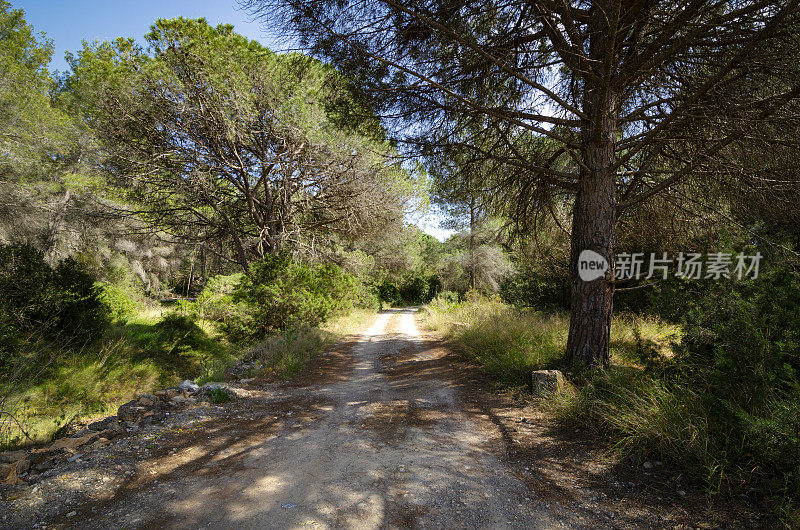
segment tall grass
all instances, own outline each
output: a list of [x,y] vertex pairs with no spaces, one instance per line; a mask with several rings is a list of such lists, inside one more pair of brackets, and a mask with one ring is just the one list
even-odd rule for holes
[[526,384],[530,371],[555,366],[559,360],[562,344],[566,337],[562,315],[555,314],[549,315],[532,311],[520,311],[497,300],[472,296],[468,302],[454,302],[438,299],[431,302],[425,309],[425,323],[427,327],[441,333],[457,342],[468,356],[480,364],[484,370],[503,384],[510,386],[518,386]]
[[[513,307],[497,299],[473,295],[461,303],[437,298],[425,307],[424,320],[427,327],[455,341],[469,357],[477,362],[500,383],[507,386],[525,386],[532,370],[557,368],[561,363],[569,329],[569,315],[561,312],[544,312]],[[613,361],[621,364],[636,365],[640,363],[639,353],[643,344],[654,345],[666,354],[671,354],[669,343],[679,336],[679,329],[656,318],[630,315],[616,316],[612,327],[611,352]]]
[[360,331],[374,315],[374,311],[362,309],[356,309],[349,313],[335,317],[320,327],[300,326],[289,328],[269,336],[249,349],[245,357],[257,360],[260,366],[257,371],[270,373],[283,378],[290,378],[298,373],[314,358],[326,349],[346,336]]

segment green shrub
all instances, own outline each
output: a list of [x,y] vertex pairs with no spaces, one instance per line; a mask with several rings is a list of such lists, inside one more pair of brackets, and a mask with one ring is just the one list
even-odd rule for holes
[[142,309],[142,301],[132,296],[129,291],[117,285],[109,283],[99,283],[95,286],[98,288],[98,297],[105,307],[110,318],[115,321],[123,321],[138,314]]
[[395,283],[387,278],[386,278],[378,285],[378,295],[381,301],[392,304],[397,303],[401,300],[400,290]]
[[459,296],[457,292],[451,291],[441,291],[436,297],[436,299],[449,303],[457,303],[459,300]]
[[604,373],[594,374],[587,385],[557,404],[563,417],[602,427],[624,453],[653,454],[678,463],[705,479],[711,491],[742,484],[767,500],[786,517],[800,506],[800,324],[797,302],[800,297],[800,276],[791,270],[772,270],[753,281],[667,284],[662,309],[681,320],[683,340],[674,346],[675,358],[657,359],[652,342],[639,337],[640,353],[646,367],[644,371],[615,367]]
[[352,294],[353,304],[356,308],[365,309],[372,311],[378,311],[382,308],[381,299],[379,293],[379,289],[372,282],[358,280],[354,283],[356,291]]
[[442,290],[442,283],[438,276],[420,273],[410,272],[398,280],[393,281],[389,279],[384,279],[377,289],[381,301],[387,302],[393,304],[411,304],[415,305],[429,302]]
[[555,274],[548,272],[544,272],[528,267],[506,278],[501,284],[500,294],[503,300],[513,305],[521,307],[531,307],[539,309],[569,309],[571,299],[569,278],[564,275]]
[[244,275],[241,272],[229,275],[221,275],[215,276],[208,280],[195,302],[197,308],[198,316],[201,318],[214,321],[224,321],[232,317],[241,310],[237,305],[233,298],[233,293],[241,283]]
[[211,386],[208,391],[208,397],[210,402],[216,404],[222,404],[233,401],[234,395],[230,391],[223,387],[217,386]]
[[408,303],[423,303],[431,300],[433,297],[431,293],[429,278],[423,275],[409,274],[403,280],[399,288],[401,300]]
[[262,337],[272,331],[301,325],[318,326],[336,314],[352,309],[359,290],[359,283],[356,278],[343,272],[338,266],[331,264],[310,265],[293,260],[286,255],[268,257],[252,265],[231,297],[235,303],[244,303],[248,310],[231,315],[224,324],[227,332],[236,339]]
[[45,261],[42,253],[28,245],[0,245],[0,346],[4,351],[5,365],[13,354],[15,345],[29,334],[65,343],[82,344],[98,337],[108,325],[108,310],[101,300],[100,292],[93,279],[77,261],[67,258],[51,268]]
[[800,426],[798,419],[798,397],[800,393],[800,314],[797,310],[797,302],[800,298],[800,274],[787,270],[774,270],[763,274],[758,280],[730,285],[720,284],[711,289],[687,311],[683,324],[685,337],[681,347],[679,363],[684,367],[685,377],[693,386],[703,389],[703,405],[710,417],[709,440],[726,467],[723,471],[730,475],[741,475],[755,469],[768,490],[794,494],[794,503],[800,503]]

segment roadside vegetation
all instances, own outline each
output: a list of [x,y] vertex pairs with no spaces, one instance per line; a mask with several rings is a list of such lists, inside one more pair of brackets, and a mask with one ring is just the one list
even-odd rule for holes
[[[0,307],[0,316],[3,320],[1,375],[4,382],[1,405],[3,413],[0,447],[7,448],[51,439],[74,421],[111,412],[136,394],[174,385],[187,378],[203,383],[223,380],[229,367],[242,360],[253,362],[247,377],[270,375],[284,379],[295,375],[315,356],[368,321],[377,309],[377,296],[367,297],[368,307],[364,307],[356,279],[332,265],[304,268],[281,258],[254,265],[254,279],[268,267],[277,275],[291,275],[292,287],[282,286],[267,296],[258,289],[259,281],[241,274],[213,278],[195,300],[165,305],[146,299],[135,299],[120,287],[93,281],[77,264],[66,259],[54,269],[45,264],[41,255],[29,246],[1,247],[0,291],[5,302]],[[288,301],[306,304],[304,311],[292,311],[293,319],[285,320]],[[38,293],[25,292],[26,285]],[[241,322],[259,322],[258,327]]]
[[601,371],[587,371],[564,363],[563,353],[570,320],[565,312],[514,306],[498,298],[469,293],[461,300],[440,296],[425,307],[425,324],[453,341],[469,360],[474,361],[502,387],[525,389],[532,370],[561,369],[569,379],[565,392],[548,396],[543,403],[564,424],[591,428],[622,456],[669,461],[685,469],[704,483],[708,492],[744,495],[753,503],[764,502],[788,525],[799,524],[800,458],[800,379],[798,375],[798,315],[794,304],[800,294],[800,276],[790,271],[776,270],[744,285],[707,283],[698,289],[683,285],[670,285],[653,294],[647,312],[618,312],[612,325],[610,367]]

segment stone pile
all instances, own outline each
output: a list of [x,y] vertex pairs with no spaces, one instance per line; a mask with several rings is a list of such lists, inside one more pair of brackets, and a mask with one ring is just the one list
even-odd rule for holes
[[217,384],[208,384],[201,387],[192,381],[186,379],[179,386],[139,395],[134,399],[120,406],[116,414],[91,423],[81,430],[68,437],[60,438],[48,446],[26,450],[0,452],[0,484],[18,484],[22,482],[22,476],[25,472],[30,476],[35,476],[63,463],[74,461],[84,453],[107,443],[112,439],[129,432],[137,431],[142,427],[162,421],[170,412],[201,401],[215,401],[223,393],[227,398],[225,402],[237,397],[233,390]]

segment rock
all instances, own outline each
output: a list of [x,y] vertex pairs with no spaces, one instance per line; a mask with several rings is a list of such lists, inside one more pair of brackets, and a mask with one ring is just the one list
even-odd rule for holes
[[239,379],[246,376],[257,366],[255,362],[240,362],[236,364],[227,368],[225,372],[226,379]]
[[0,452],[0,463],[12,463],[16,462],[20,460],[26,456],[27,452],[23,450],[19,450],[15,451],[8,451]]
[[67,461],[67,451],[64,449],[56,449],[58,450],[46,451],[39,453],[32,453],[30,469],[36,472],[41,473],[48,471],[57,465],[66,461]]
[[160,390],[155,392],[154,391],[154,396],[160,398],[167,398],[167,391],[165,390]]
[[89,424],[88,429],[92,431],[99,431],[112,430],[119,429],[119,423],[117,415],[113,415],[98,421]]
[[67,516],[65,517],[69,518],[73,517],[77,515],[77,512],[75,511],[71,511],[65,515]]
[[25,459],[18,461],[16,464],[16,472],[18,475],[27,472],[30,467],[31,463],[29,459]]
[[138,416],[142,414],[145,409],[138,405],[138,400],[132,400],[120,406],[117,412],[118,420],[124,422],[135,422]]
[[538,370],[531,373],[531,392],[538,395],[543,395],[555,392],[559,393],[563,391],[565,386],[565,380],[563,374],[558,370]]
[[78,438],[94,434],[94,431],[87,426],[87,427],[76,432],[70,435],[70,437],[78,437]]
[[148,398],[140,398],[137,403],[140,406],[147,407],[151,407],[155,405],[155,401]]
[[150,413],[141,419],[139,423],[140,426],[145,426],[154,424],[160,421],[164,417],[160,414]]
[[186,399],[183,395],[177,395],[172,398],[171,398],[170,402],[175,405],[178,405],[183,403],[187,401],[187,397]]
[[193,381],[189,380],[185,380],[177,387],[182,390],[187,391],[194,393],[198,391],[200,387]]
[[649,461],[645,461],[643,464],[643,468],[646,469],[652,469],[653,467],[653,463]]
[[15,464],[9,463],[0,463],[0,481],[1,481],[5,480],[6,476],[7,478],[11,472],[12,468],[15,467]]
[[102,437],[104,438],[100,438],[89,446],[88,449],[89,451],[93,451],[102,447],[108,444],[111,441],[107,438]]
[[76,454],[72,456],[67,459],[67,462],[71,463],[76,461],[77,460],[81,457],[82,457],[84,453],[76,453]]

